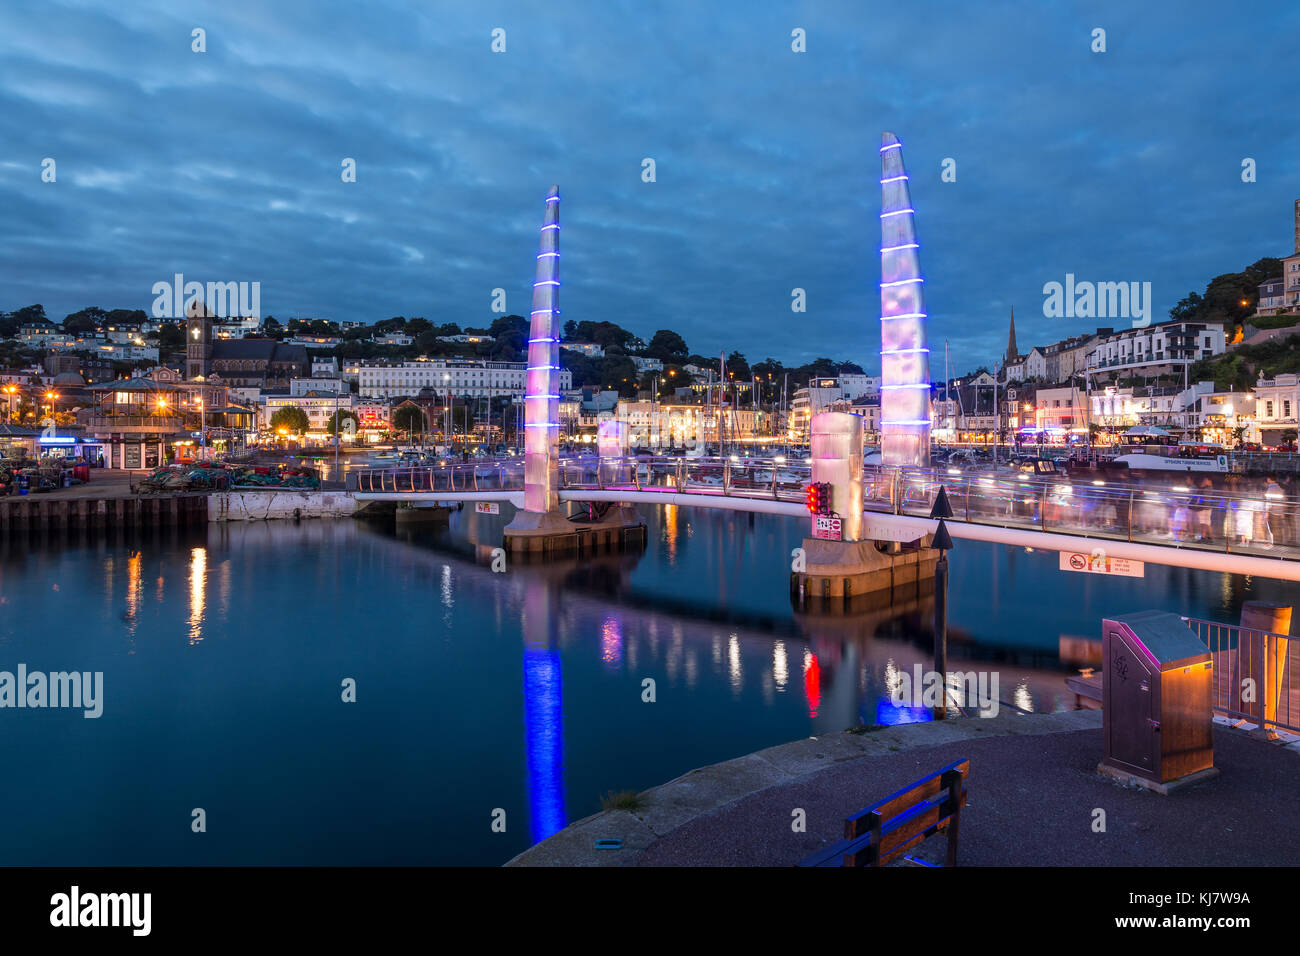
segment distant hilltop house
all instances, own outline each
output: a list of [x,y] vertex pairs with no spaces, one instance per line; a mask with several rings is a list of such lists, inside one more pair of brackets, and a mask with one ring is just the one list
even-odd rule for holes
[[235,387],[288,390],[292,379],[307,376],[310,370],[310,362],[307,350],[303,345],[282,343],[271,339],[219,339],[214,336],[214,316],[200,303],[194,303],[188,310],[186,324],[187,351],[186,358],[186,378],[190,380],[205,380],[216,373],[227,385]]
[[560,343],[560,348],[578,352],[588,357],[604,357],[604,348],[597,343],[585,342],[572,342],[564,341]]

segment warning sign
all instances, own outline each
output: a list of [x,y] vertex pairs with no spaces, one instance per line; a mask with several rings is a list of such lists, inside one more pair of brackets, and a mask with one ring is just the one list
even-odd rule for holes
[[487,514],[496,515],[500,513],[500,507],[498,503],[494,502],[475,502],[475,512],[482,514]]
[[813,518],[812,537],[819,539],[837,541],[842,540],[842,518],[818,515]]
[[1091,553],[1067,552],[1060,552],[1060,569],[1068,571],[1107,574],[1132,577],[1145,577],[1144,562],[1110,556],[1101,548],[1095,548]]

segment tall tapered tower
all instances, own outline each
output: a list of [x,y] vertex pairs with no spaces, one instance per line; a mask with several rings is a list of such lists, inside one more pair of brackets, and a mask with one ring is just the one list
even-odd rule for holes
[[886,465],[929,465],[930,401],[930,379],[925,328],[926,315],[912,207],[900,142],[893,133],[882,134],[881,161],[881,349],[882,389],[881,402],[882,460]]
[[558,511],[558,444],[559,374],[557,321],[559,297],[559,203],[558,186],[552,186],[545,201],[544,221],[541,228],[533,292],[525,394],[525,510],[535,514]]

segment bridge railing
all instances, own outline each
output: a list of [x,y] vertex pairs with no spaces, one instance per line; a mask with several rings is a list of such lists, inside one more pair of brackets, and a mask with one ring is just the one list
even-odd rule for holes
[[[940,486],[945,487],[957,520],[986,525],[1240,553],[1284,555],[1300,554],[1300,509],[1289,499],[1233,494],[1187,485],[1158,486],[1110,481],[1082,481],[1010,471],[972,472],[950,467],[918,468],[867,466],[863,478],[864,505],[867,510],[928,517]],[[685,458],[652,456],[616,458],[585,456],[561,459],[557,465],[558,487],[569,492],[586,490],[660,492],[802,502],[812,469],[805,460],[717,457]],[[455,493],[523,490],[524,463],[520,458],[496,461],[456,462],[441,466],[394,467],[358,470],[358,491],[389,493]]]
[[1262,727],[1285,729],[1300,734],[1300,684],[1295,675],[1300,665],[1300,640],[1284,635],[1194,618],[1183,618],[1211,652],[1214,663],[1213,709],[1226,717],[1249,719]]
[[681,458],[648,456],[624,458],[577,458],[561,460],[559,468],[560,488],[567,490],[628,490],[727,495],[776,499],[801,500],[810,475],[810,467],[805,463],[771,459],[716,457]]
[[880,469],[864,482],[868,508],[928,517],[940,486],[945,486],[956,519],[974,523],[1148,543],[1221,550],[1227,553],[1291,553],[1300,542],[1300,508],[1282,497],[1235,495],[1188,485],[1150,486],[1096,481],[1081,484],[1026,475],[953,473],[956,469]]
[[358,491],[370,493],[450,493],[474,491],[518,491],[523,489],[523,461],[515,458],[497,461],[488,461],[359,469],[355,472]]

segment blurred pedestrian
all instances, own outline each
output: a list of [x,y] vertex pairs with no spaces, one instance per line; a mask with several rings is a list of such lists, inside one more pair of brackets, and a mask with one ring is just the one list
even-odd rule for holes
[[1191,535],[1197,542],[1207,542],[1213,537],[1212,527],[1213,511],[1213,484],[1210,478],[1204,477],[1200,480],[1198,490],[1192,500],[1192,526]]
[[1275,475],[1269,474],[1266,479],[1264,491],[1263,526],[1265,548],[1271,549],[1275,543],[1273,527],[1275,521],[1281,529],[1285,508],[1285,496],[1281,487],[1277,482]]

